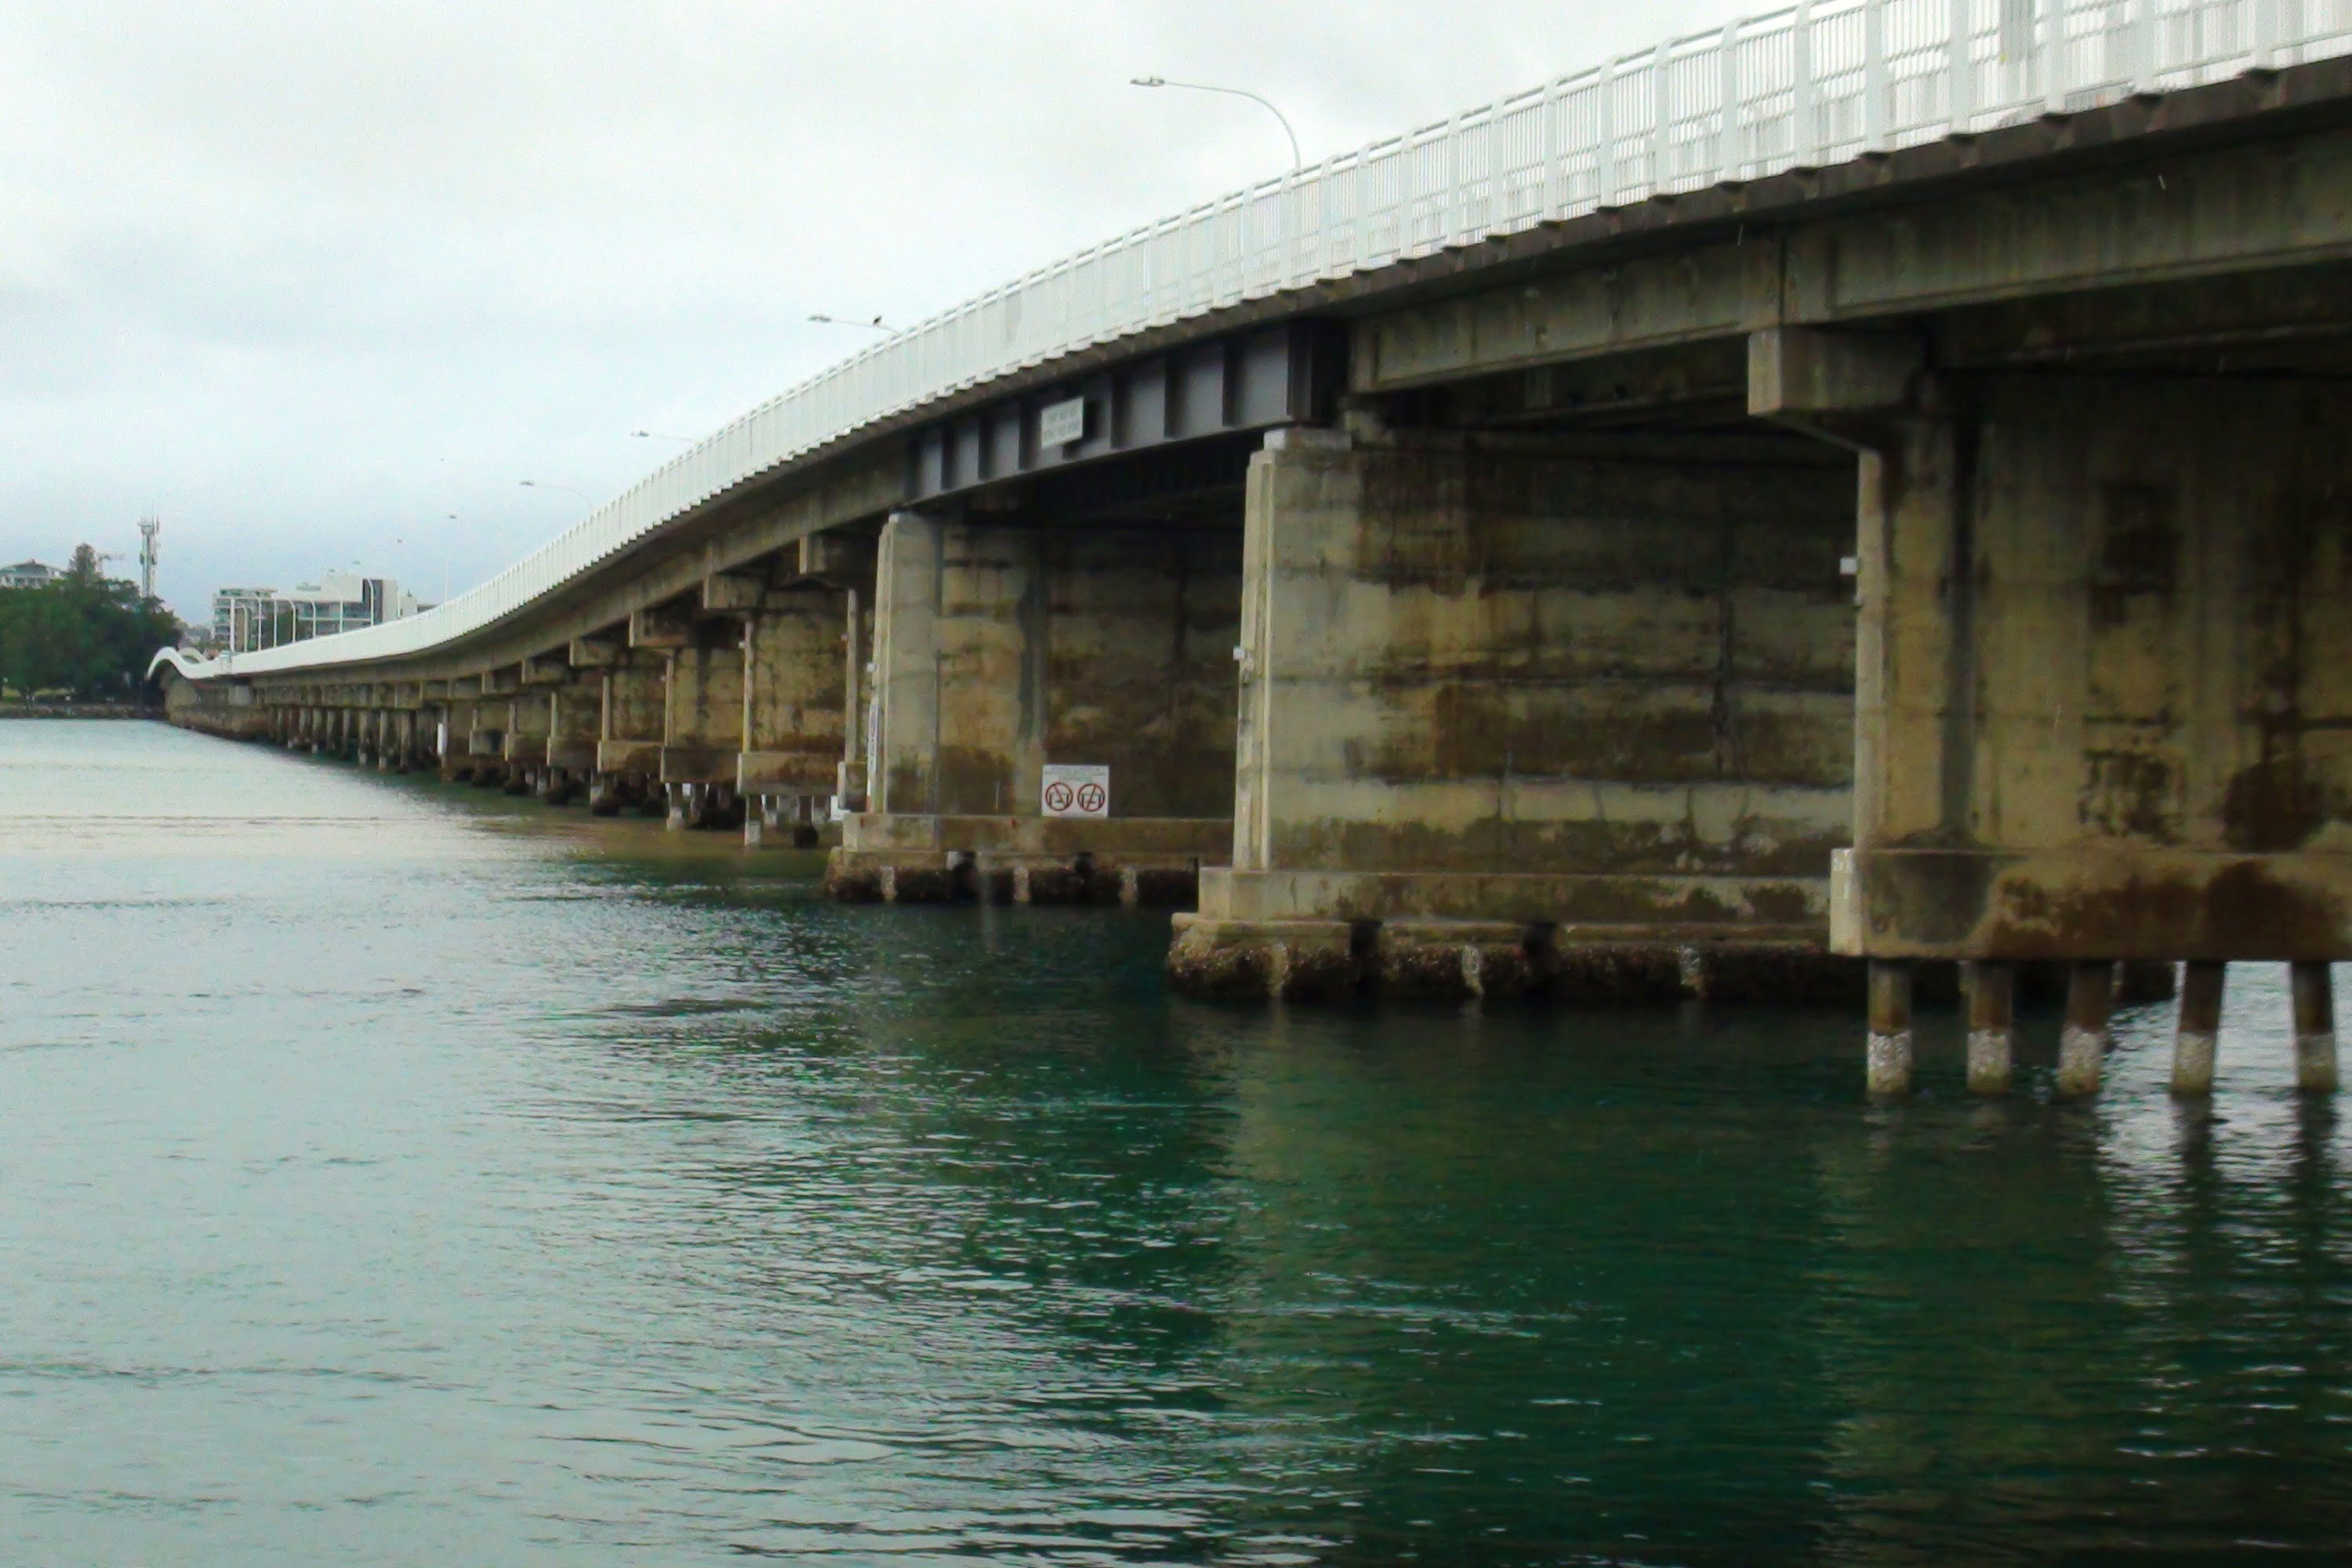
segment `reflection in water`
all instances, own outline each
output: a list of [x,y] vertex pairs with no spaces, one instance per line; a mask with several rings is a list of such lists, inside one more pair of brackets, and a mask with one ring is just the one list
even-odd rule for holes
[[761,1554],[851,1561],[1935,1563],[2330,1549],[2352,1533],[2344,1140],[2332,1107],[2293,1095],[2283,977],[2237,974],[2212,1110],[2169,1101],[2164,1010],[2123,1015],[2109,1091],[2089,1110],[2046,1103],[2055,1019],[2032,1021],[2015,1101],[1969,1101],[1954,1019],[1923,1021],[1920,1100],[1874,1110],[1856,1093],[1856,1019],[1839,1014],[1213,1009],[1170,998],[1158,978],[1165,921],[1109,911],[842,909],[814,897],[815,861],[227,745],[140,725],[0,724],[1,1227],[11,1266],[0,1323],[0,1528],[16,1562],[682,1563]]

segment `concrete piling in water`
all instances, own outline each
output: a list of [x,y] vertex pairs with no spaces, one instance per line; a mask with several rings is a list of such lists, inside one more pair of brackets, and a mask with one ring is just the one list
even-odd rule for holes
[[2073,963],[2069,974],[2065,1016],[2062,1032],[2056,1082],[2056,1092],[2062,1099],[2081,1099],[2095,1096],[2100,1087],[2107,1047],[2115,987],[2116,966],[2112,961],[2088,961]]
[[2291,965],[2291,987],[2297,1089],[2309,1093],[2332,1094],[2338,1089],[2339,1078],[2333,998],[2331,965],[2323,962],[2296,962]]
[[1899,1098],[1911,1092],[1913,1073],[1912,1009],[1913,977],[1910,964],[1900,960],[1871,960],[1868,974],[1867,1088],[1874,1098]]
[[2184,967],[2179,1003],[2170,1086],[2173,1095],[2191,1099],[2209,1096],[2213,1089],[2220,1023],[2226,980],[2227,963],[2219,961],[2191,960]]
[[1968,1008],[1967,1082],[1971,1093],[2000,1097],[2010,1092],[2013,1072],[2014,1034],[2015,966],[2008,962],[1986,961],[1966,963],[1963,973]]

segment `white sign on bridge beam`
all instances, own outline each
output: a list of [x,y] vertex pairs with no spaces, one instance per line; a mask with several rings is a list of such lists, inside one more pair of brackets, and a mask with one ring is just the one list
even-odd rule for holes
[[1077,818],[1107,818],[1109,814],[1110,769],[1108,765],[1048,763],[1043,767],[1041,798],[1043,813],[1047,817]]

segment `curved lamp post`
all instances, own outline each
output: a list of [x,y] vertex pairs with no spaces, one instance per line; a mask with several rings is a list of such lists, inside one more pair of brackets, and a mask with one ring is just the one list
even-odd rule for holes
[[1256,103],[1274,115],[1288,139],[1292,153],[1294,172],[1303,168],[1303,159],[1298,140],[1288,120],[1276,105],[1262,96],[1247,89],[1213,85],[1173,80],[1157,76],[1131,78],[1131,85],[1150,89],[1172,88],[1242,97]]

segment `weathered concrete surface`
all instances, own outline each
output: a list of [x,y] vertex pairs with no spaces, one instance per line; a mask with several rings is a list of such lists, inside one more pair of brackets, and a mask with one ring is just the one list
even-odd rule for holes
[[[1852,953],[1991,959],[2239,958],[2326,960],[2352,956],[2352,396],[2326,383],[2273,378],[1916,375],[1896,395],[1876,373],[1860,374],[1846,413],[1826,372],[1790,416],[1863,447],[1855,847],[1839,865],[1832,910],[1836,946]],[[1788,411],[1759,384],[1762,412]]]
[[669,652],[665,689],[664,721],[658,778],[662,784],[733,784],[742,743],[744,715],[744,667],[739,625],[730,621],[698,626],[697,643]]
[[1825,962],[1816,934],[1777,937],[1767,928],[1727,937],[1720,928],[1675,934],[1653,929],[1629,939],[1621,927],[1559,928],[1519,921],[1394,918],[1380,921],[1224,920],[1201,914],[1178,914],[1169,960],[1171,980],[1192,994],[1233,998],[1336,999],[1372,990],[1388,996],[1459,999],[1539,994],[1561,1002],[1626,1005],[1708,999],[1723,1002],[1852,1002],[1861,994],[1863,976],[1858,965]]
[[510,765],[531,769],[546,766],[551,713],[544,691],[525,688],[509,696],[507,705],[507,726],[503,736],[504,756]]
[[[950,520],[899,512],[882,531],[876,589],[874,809],[848,826],[833,885],[842,897],[862,897],[894,855],[915,875],[929,877],[946,856],[1091,857],[1095,868],[1180,874],[1188,881],[1198,863],[1228,852],[1233,792],[1233,640],[1239,612],[1239,536],[1213,528],[1061,530],[998,518]],[[1108,819],[1043,819],[1042,769],[1047,762],[1110,767]],[[1024,834],[1053,849],[1024,848]]]
[[438,758],[439,771],[445,781],[461,781],[472,778],[478,755],[473,738],[477,727],[478,701],[476,698],[446,689],[441,692],[443,730]]
[[1230,947],[1235,924],[1453,919],[1676,952],[1696,934],[1821,946],[1831,853],[1845,843],[1851,805],[1853,614],[1839,563],[1852,530],[1852,468],[1784,440],[1600,437],[1540,443],[1423,437],[1371,447],[1317,435],[1273,444],[1253,462],[1249,486],[1234,867],[1203,874],[1201,931]]
[[627,651],[603,669],[601,696],[601,726],[596,764],[598,773],[634,775],[658,781],[665,729],[667,661],[660,654]]
[[811,583],[768,593],[742,622],[740,746],[734,782],[743,796],[831,796],[848,745],[846,631],[851,600],[850,591]]
[[598,743],[601,738],[603,677],[594,671],[576,671],[565,681],[550,687],[545,696],[548,706],[547,763],[551,768],[560,770],[583,780],[597,770]]
[[228,739],[251,740],[275,735],[278,712],[260,703],[251,687],[224,682],[191,682],[167,665],[160,674],[165,718],[174,725]]

